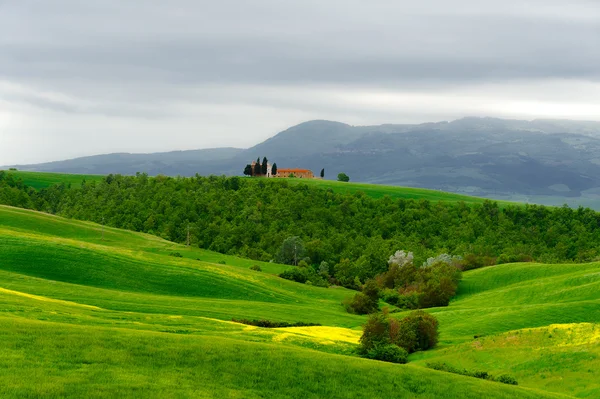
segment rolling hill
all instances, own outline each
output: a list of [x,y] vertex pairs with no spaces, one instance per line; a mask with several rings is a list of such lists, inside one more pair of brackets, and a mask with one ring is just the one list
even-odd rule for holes
[[[598,392],[596,360],[598,323],[600,319],[600,264],[570,265],[509,264],[466,272],[457,298],[446,308],[431,309],[441,322],[441,343],[438,349],[412,355],[409,365],[395,365],[357,358],[353,353],[365,317],[347,314],[339,302],[354,292],[341,288],[319,288],[290,282],[272,275],[290,267],[262,262],[263,273],[248,270],[254,262],[172,243],[155,237],[0,205],[0,396],[5,397],[282,397],[498,398],[592,397]],[[436,359],[464,367],[511,372],[520,381],[517,387],[431,370],[425,364]],[[280,321],[320,323],[322,327],[264,329],[230,322],[232,318],[262,318]],[[168,256],[178,251],[183,257]]]

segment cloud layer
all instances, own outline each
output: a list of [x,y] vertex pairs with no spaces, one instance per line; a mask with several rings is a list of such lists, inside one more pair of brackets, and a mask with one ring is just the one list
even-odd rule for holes
[[154,0],[120,1],[36,0],[0,1],[0,164],[36,162],[114,151],[140,152],[218,146],[249,146],[293,124],[309,119],[333,119],[355,124],[418,122],[457,118],[468,114],[523,118],[550,117],[600,119],[600,3],[596,1],[512,0],[501,2],[465,0],[452,1],[428,0],[417,2],[373,0],[306,0],[301,2],[282,0],[164,1]]

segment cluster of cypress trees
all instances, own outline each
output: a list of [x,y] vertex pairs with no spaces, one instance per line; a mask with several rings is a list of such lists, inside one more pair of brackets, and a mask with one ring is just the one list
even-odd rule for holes
[[[243,173],[247,176],[266,176],[268,171],[268,160],[265,156],[261,164],[260,157],[258,157],[254,166],[250,164],[246,165]],[[277,165],[275,162],[272,166],[271,174],[274,176],[277,174]]]

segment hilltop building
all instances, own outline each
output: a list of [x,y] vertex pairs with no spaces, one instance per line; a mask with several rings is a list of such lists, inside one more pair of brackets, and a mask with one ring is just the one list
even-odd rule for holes
[[267,164],[266,174],[261,173],[257,174],[254,173],[257,162],[252,160],[252,163],[247,165],[244,174],[247,175],[259,177],[276,178],[287,178],[291,177],[302,178],[307,178],[312,179],[316,178],[311,170],[307,169],[295,168],[285,168],[277,169],[276,174],[277,175],[273,175],[273,166],[268,161]]
[[314,175],[312,171],[307,169],[291,168],[282,168],[277,170],[277,175],[271,177],[282,178],[286,178],[292,176],[292,175],[297,178],[314,178]]

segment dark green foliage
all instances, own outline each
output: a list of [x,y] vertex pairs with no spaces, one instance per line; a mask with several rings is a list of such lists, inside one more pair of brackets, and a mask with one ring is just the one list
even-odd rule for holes
[[378,309],[378,302],[361,292],[358,292],[353,298],[345,300],[342,304],[346,309],[349,313],[357,314],[361,315],[376,312]]
[[169,256],[181,258],[183,257],[181,253],[177,252],[171,252],[169,255]]
[[433,347],[437,344],[437,320],[432,316],[420,311],[413,312],[407,317],[401,320],[389,318],[388,313],[384,308],[383,312],[375,313],[371,314],[368,319],[363,328],[363,334],[360,339],[359,353],[363,356],[371,358],[379,353],[379,356],[388,356],[389,349],[385,347],[390,345],[402,348],[402,352],[395,351],[400,356],[401,353],[405,353],[404,358],[409,353],[419,350],[426,350]]
[[260,265],[254,265],[250,267],[250,270],[261,272],[262,272],[262,269]]
[[417,351],[423,351],[435,347],[438,341],[438,322],[435,317],[421,310],[417,310],[412,312],[406,317],[399,321],[398,329],[392,333],[392,340],[400,346],[404,348],[410,353]]
[[272,170],[271,172],[272,176],[276,176],[277,174],[277,165],[275,162],[272,166]]
[[307,268],[303,268],[295,267],[297,268],[292,268],[281,273],[280,273],[279,277],[300,283],[305,283],[309,280],[309,276]]
[[256,162],[254,166],[254,171],[253,175],[256,176],[261,176],[262,172],[262,167],[260,161],[260,157],[258,157]]
[[468,376],[481,379],[498,382],[505,384],[514,385],[518,385],[517,381],[514,377],[505,374],[495,377],[487,372],[478,370],[472,371],[465,369],[460,369],[452,366],[445,363],[439,362],[432,362],[426,364],[427,367],[435,370]]
[[518,381],[513,377],[509,375],[505,374],[504,374],[495,378],[495,381],[506,384],[513,385],[518,385]]
[[366,352],[365,357],[370,359],[402,364],[407,363],[408,353],[405,349],[393,344],[375,344],[371,349]]
[[263,161],[261,167],[261,174],[263,175],[267,175],[268,167],[268,160],[265,156],[263,159]]
[[422,308],[445,306],[449,304],[450,300],[455,294],[462,274],[460,270],[453,265],[445,263],[437,263],[430,267],[422,268],[419,269],[417,275],[416,292],[421,293],[419,304]]
[[352,299],[344,301],[343,304],[348,312],[356,314],[367,314],[375,312],[379,310],[379,306],[380,290],[375,281],[371,279],[366,282],[362,288],[362,292],[356,294]]
[[298,327],[302,327],[321,326],[321,324],[313,323],[297,322],[295,323],[281,322],[266,320],[263,319],[259,320],[235,319],[235,318],[231,321],[238,323],[260,327],[267,328],[277,328]]
[[533,262],[534,260],[530,255],[522,254],[515,255],[513,254],[501,254],[496,260],[496,264],[514,263],[521,262]]
[[320,275],[315,271],[315,269],[309,266],[297,266],[289,269],[279,274],[279,277],[300,283],[313,285],[321,287],[328,287],[329,285],[327,281]]
[[401,294],[397,291],[392,289],[386,289],[382,291],[382,299],[387,303],[395,306],[401,309],[408,309],[410,310],[419,308],[421,300],[422,294],[414,291],[406,294]]
[[349,176],[344,173],[339,173],[337,177],[337,180],[343,182],[348,182],[350,180]]
[[324,178],[325,174],[325,169],[323,168],[320,173],[320,177],[323,178]]
[[248,163],[245,167],[243,174],[247,176],[252,176],[253,174],[253,170],[251,165],[249,164]]
[[372,302],[377,303],[380,297],[380,291],[375,280],[370,279],[366,282],[364,286],[363,285],[362,293],[369,298]]
[[363,333],[360,339],[359,353],[364,355],[374,348],[377,345],[387,345],[392,343],[392,340],[390,336],[390,320],[386,312],[372,313],[363,327]]
[[[299,237],[306,245],[307,253],[298,260],[310,255],[310,264],[319,265],[323,260],[329,264],[329,275],[334,283],[357,289],[367,280],[388,271],[387,257],[399,248],[408,248],[415,253],[415,264],[419,265],[429,257],[445,252],[463,256],[463,266],[466,270],[496,263],[496,258],[528,256],[537,261],[549,263],[591,261],[600,255],[600,214],[589,209],[551,208],[533,205],[498,207],[495,203],[486,201],[485,205],[405,199],[375,199],[360,193],[343,194],[304,184],[291,184],[284,180],[238,179],[211,176],[187,178],[109,175],[99,182],[89,181],[80,187],[69,188],[64,183],[36,191],[6,171],[0,173],[0,203],[37,210],[72,218],[100,223],[104,217],[106,225],[149,233],[180,243],[186,242],[188,222],[191,227],[191,242],[201,248],[263,261],[275,260],[286,237]],[[389,273],[381,287],[403,289],[402,295],[408,294],[416,272],[416,268]]]
[[447,306],[456,292],[462,274],[458,264],[453,261],[438,261],[434,258],[421,268],[416,268],[412,261],[412,256],[403,260],[401,265],[391,260],[389,270],[375,277],[376,284],[384,290],[384,300],[388,303],[399,307],[408,309],[425,308],[441,306]]

